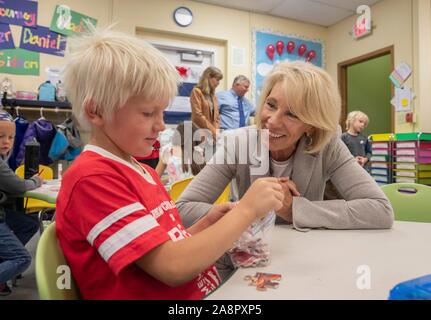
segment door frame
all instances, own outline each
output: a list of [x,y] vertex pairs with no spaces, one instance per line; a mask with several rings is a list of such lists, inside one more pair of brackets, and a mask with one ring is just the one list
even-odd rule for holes
[[[390,53],[391,61],[391,69],[394,70],[394,46],[392,45],[360,56],[338,63],[338,82],[341,98],[341,113],[340,124],[344,132],[344,122],[347,116],[347,67],[366,61],[386,55]],[[394,108],[391,107],[391,132],[394,132],[395,128],[395,113]],[[391,96],[394,96],[394,88],[391,84]]]

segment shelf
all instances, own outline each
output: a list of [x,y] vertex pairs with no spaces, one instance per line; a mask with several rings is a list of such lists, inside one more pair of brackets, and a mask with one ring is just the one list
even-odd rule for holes
[[71,109],[71,104],[68,102],[49,101],[33,100],[8,99],[3,98],[2,101],[2,105],[4,106],[17,107],[15,106],[24,107],[35,107],[52,108],[67,109]]

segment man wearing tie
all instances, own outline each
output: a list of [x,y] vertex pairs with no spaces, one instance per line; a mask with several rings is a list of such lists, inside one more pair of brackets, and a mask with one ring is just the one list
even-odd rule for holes
[[250,82],[248,78],[242,75],[238,75],[234,80],[231,89],[226,91],[221,91],[216,94],[219,105],[219,111],[221,119],[220,128],[224,130],[240,128],[248,125],[250,116],[254,116],[255,112],[255,108],[248,99],[243,96],[249,91]]

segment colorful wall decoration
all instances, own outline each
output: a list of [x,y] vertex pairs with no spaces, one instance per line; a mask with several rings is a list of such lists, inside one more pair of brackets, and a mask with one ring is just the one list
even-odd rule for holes
[[0,23],[0,49],[11,49],[15,47],[14,44],[13,38],[9,25],[3,24]]
[[253,30],[253,51],[252,98],[257,106],[257,104],[264,78],[268,75],[275,65],[283,61],[293,61],[298,60],[310,62],[319,67],[323,67],[324,57],[324,53],[322,41],[309,39],[293,35],[286,35],[269,31]]
[[64,52],[66,47],[66,37],[60,34],[53,32],[47,27],[37,26],[37,28],[23,28],[21,35],[20,48],[33,51],[60,56],[64,56]]
[[17,0],[0,0],[0,23],[9,24],[19,25],[29,27],[33,27],[37,26],[37,20],[38,2],[33,1]]
[[72,10],[67,6],[63,5],[57,5],[55,9],[50,28],[53,31],[67,36],[86,32],[87,28],[85,22],[87,21],[96,27],[97,20],[88,16],[79,13]]
[[21,49],[7,49],[0,51],[0,73],[5,73],[19,75],[39,75],[40,65],[39,53],[29,51]]

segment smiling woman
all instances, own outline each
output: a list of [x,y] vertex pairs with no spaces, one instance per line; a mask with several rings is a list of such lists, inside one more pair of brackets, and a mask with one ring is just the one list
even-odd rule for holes
[[[186,225],[192,223],[211,208],[213,203],[234,177],[238,183],[239,197],[241,198],[254,180],[262,176],[279,177],[285,193],[284,205],[277,213],[279,222],[292,223],[296,229],[309,228],[349,229],[390,228],[393,222],[393,212],[388,200],[375,182],[356,162],[340,138],[337,133],[340,110],[340,97],[336,86],[326,71],[309,63],[296,61],[278,64],[265,80],[257,114],[257,127],[249,127],[238,129],[228,134],[228,141],[237,141],[233,148],[231,142],[219,147],[213,161],[205,167],[187,188],[177,203]],[[323,201],[325,186],[329,179],[344,199]],[[246,163],[241,161],[244,157],[237,151],[244,145],[248,146],[248,157]],[[251,134],[257,130],[258,134]]]

